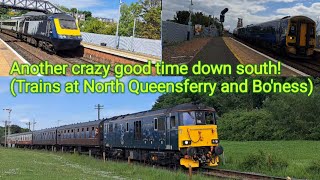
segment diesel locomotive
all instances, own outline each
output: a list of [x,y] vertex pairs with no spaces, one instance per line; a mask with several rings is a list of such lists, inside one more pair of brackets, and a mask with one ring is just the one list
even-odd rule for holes
[[15,35],[18,38],[24,41],[49,51],[56,52],[65,50],[69,50],[77,48],[80,44],[82,39],[81,37],[80,30],[76,21],[73,17],[69,15],[64,13],[54,14],[49,14],[30,12],[20,17],[17,17],[12,19],[4,20],[0,20],[0,28],[1,32],[5,31]]
[[[7,141],[9,147],[29,147],[36,148],[73,150],[77,149],[79,152],[89,150],[96,153],[101,153],[105,152],[106,156],[111,158],[128,159],[136,160],[154,164],[169,165],[180,165],[188,168],[191,167],[195,168],[203,166],[218,166],[219,160],[219,155],[223,154],[223,149],[219,144],[217,128],[217,116],[214,108],[209,107],[199,104],[188,103],[165,109],[147,111],[114,117],[101,120],[62,126],[60,127],[26,133],[9,135]],[[26,134],[28,138],[25,138]]]
[[314,50],[316,45],[316,23],[311,19],[305,16],[287,16],[283,18],[259,24],[253,25],[249,25],[245,27],[236,28],[233,33],[235,37],[239,38],[250,43],[262,45],[264,47],[282,54],[298,58],[306,58],[310,57],[314,54]]

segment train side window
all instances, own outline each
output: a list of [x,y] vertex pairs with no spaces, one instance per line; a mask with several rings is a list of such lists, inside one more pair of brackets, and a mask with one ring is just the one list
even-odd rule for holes
[[141,140],[142,138],[141,123],[141,121],[138,121],[134,122],[134,139],[137,140]]
[[109,133],[112,133],[113,131],[113,124],[111,122],[109,125]]
[[154,130],[158,130],[158,118],[154,118]]
[[170,119],[170,128],[172,128],[176,127],[176,123],[175,116],[171,116]]
[[126,123],[126,132],[129,132],[129,123]]
[[165,117],[161,117],[159,118],[158,119],[158,131],[164,131],[165,129],[165,124],[166,120],[165,122]]

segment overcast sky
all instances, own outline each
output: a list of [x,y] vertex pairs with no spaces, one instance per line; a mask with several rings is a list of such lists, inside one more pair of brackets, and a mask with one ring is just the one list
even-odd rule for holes
[[[193,0],[193,5],[192,9],[195,11],[201,11],[208,15],[208,14],[213,15],[216,17],[219,17],[221,11],[225,8],[229,8],[229,11],[226,15],[225,21],[225,25],[226,29],[233,31],[237,24],[238,18],[243,18],[244,25],[253,24],[266,21],[284,17],[288,15],[304,15],[310,17],[315,20],[320,16],[320,0]],[[172,19],[176,11],[183,10],[188,10],[190,5],[190,0],[163,0],[163,15],[162,13],[163,20]]]
[[[37,123],[35,127],[37,130],[57,126],[59,120],[61,120],[60,125],[70,124],[80,122],[92,121],[97,119],[97,110],[94,109],[94,105],[99,103],[105,106],[101,113],[101,117],[109,117],[148,110],[150,110],[157,99],[161,94],[155,93],[136,95],[128,92],[128,90],[123,94],[112,94],[108,93],[104,94],[93,94],[89,93],[71,94],[62,93],[58,94],[20,94],[16,97],[12,96],[9,90],[10,84],[12,78],[8,77],[0,77],[0,126],[4,126],[3,121],[8,119],[8,113],[2,109],[11,108],[12,110],[11,122],[25,128],[27,127],[26,122],[32,121],[34,118]],[[153,77],[124,77],[121,81],[127,84],[131,78],[135,78],[145,82],[178,82],[182,80],[182,77],[169,77],[151,76]],[[81,82],[84,77],[44,77],[43,80],[53,82],[57,81],[63,84],[68,81],[73,81],[77,79]],[[27,81],[38,81],[39,77],[27,77]],[[102,80],[98,78],[96,79],[102,81]]]

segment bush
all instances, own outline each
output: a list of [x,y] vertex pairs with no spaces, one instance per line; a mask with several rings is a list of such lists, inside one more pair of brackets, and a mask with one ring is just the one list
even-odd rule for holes
[[261,171],[265,170],[270,171],[278,171],[282,169],[287,168],[289,164],[288,163],[287,161],[276,156],[271,154],[267,154],[264,152],[260,150],[258,153],[252,153],[245,157],[243,161],[239,163],[239,168],[246,171]]
[[220,139],[229,140],[241,141],[246,140],[244,141],[263,140],[272,140],[272,129],[270,125],[270,121],[272,121],[272,114],[265,110],[254,110],[250,111],[242,110],[235,110],[237,111],[232,111],[223,115],[218,121],[219,129],[219,133]]

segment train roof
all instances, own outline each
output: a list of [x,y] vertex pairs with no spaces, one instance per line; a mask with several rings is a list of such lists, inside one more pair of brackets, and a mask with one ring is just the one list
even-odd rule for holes
[[215,111],[215,109],[211,107],[206,106],[202,104],[190,103],[184,103],[186,104],[182,104],[169,108],[168,108],[157,110],[152,110],[144,111],[136,113],[118,116],[112,117],[107,119],[107,121],[113,121],[122,120],[133,119],[138,117],[156,115],[167,114],[175,112],[184,111],[191,111],[202,110],[206,110]]
[[107,119],[100,119],[102,120],[98,120],[86,122],[78,123],[66,125],[61,126],[56,128],[56,129],[60,130],[63,129],[78,128],[86,126],[94,126],[98,125],[103,121]]
[[[292,20],[297,19],[303,19],[309,22],[311,22],[315,23],[315,21],[310,18],[306,16],[299,15],[297,16],[286,16],[280,19],[276,19],[274,20],[268,21],[261,23],[255,24],[251,24],[241,28],[247,28],[256,26],[260,26],[262,25],[271,23],[281,21],[279,20],[289,19],[287,20],[292,19]],[[242,29],[240,28],[236,28],[235,30]]]
[[51,131],[54,131],[58,128],[54,127],[53,128],[49,128],[38,130],[32,132],[34,133],[39,133]]
[[23,132],[25,133],[21,133],[11,134],[6,137],[13,137],[23,135],[28,135],[33,133],[31,132]]

